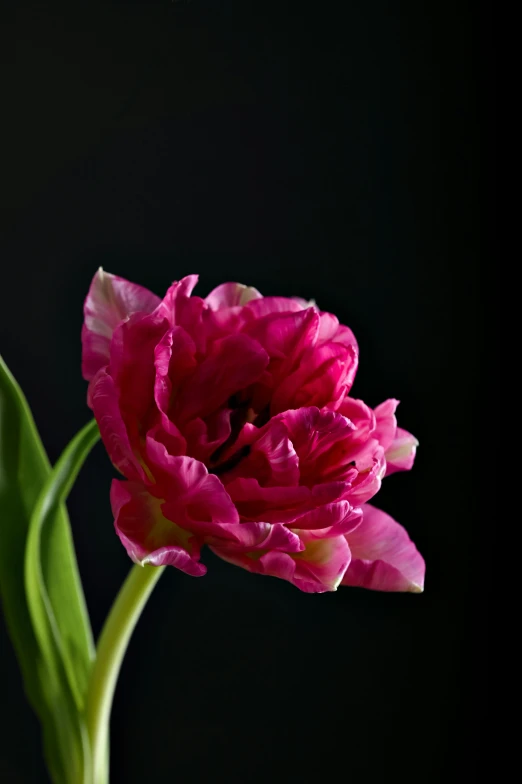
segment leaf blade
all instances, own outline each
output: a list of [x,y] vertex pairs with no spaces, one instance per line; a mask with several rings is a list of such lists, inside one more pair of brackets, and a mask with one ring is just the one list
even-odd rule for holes
[[[49,770],[55,782],[75,782],[84,776],[90,763],[87,735],[81,711],[94,654],[92,634],[78,571],[67,513],[63,502],[86,456],[99,436],[93,422],[84,428],[64,453],[58,462],[61,474],[53,473],[26,400],[20,388],[0,356],[0,592],[7,625],[20,665],[26,693],[43,726],[44,749]],[[75,456],[74,466],[69,462]]]

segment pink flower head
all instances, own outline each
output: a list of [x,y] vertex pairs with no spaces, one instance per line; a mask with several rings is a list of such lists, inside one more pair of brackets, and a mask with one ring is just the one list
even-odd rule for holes
[[172,284],[162,300],[141,287],[99,270],[93,280],[84,306],[83,347],[83,375],[89,382],[88,398],[111,460],[128,481],[114,480],[110,494],[116,530],[130,557],[138,564],[173,565],[194,577],[206,573],[199,554],[205,544],[222,558],[256,573],[277,576],[308,592],[334,591],[340,583],[384,590],[423,590],[424,562],[402,527],[367,502],[376,494],[386,473],[412,468],[417,440],[397,427],[395,416],[396,400],[388,400],[373,411],[360,401],[349,397],[358,362],[358,347],[352,331],[305,300],[263,296],[255,289],[233,283],[222,284],[204,299],[191,295],[198,278],[192,275]]

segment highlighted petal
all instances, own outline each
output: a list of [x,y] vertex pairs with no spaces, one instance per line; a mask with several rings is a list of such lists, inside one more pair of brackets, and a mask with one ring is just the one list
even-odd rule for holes
[[397,429],[394,440],[386,452],[387,469],[386,476],[398,471],[411,470],[415,459],[417,447],[419,443],[417,439],[410,433],[398,427]]
[[366,503],[363,507],[363,519],[360,526],[346,536],[352,555],[352,560],[342,582],[343,585],[356,586],[383,591],[422,592],[424,586],[425,562],[410,539],[405,529],[384,512]]
[[111,488],[111,503],[115,521],[115,530],[132,560],[139,565],[151,564],[155,566],[172,565],[192,576],[202,576],[206,571],[206,567],[199,563],[199,542],[193,535],[165,518],[161,513],[160,502],[148,493],[141,483],[113,480]]
[[350,562],[350,550],[345,538],[341,536],[321,540],[305,537],[308,532],[302,532],[300,537],[306,547],[302,552],[293,554],[271,550],[260,556],[256,553],[237,553],[226,547],[210,547],[216,554],[225,560],[255,573],[279,577],[290,582],[304,592],[319,593],[336,590]]
[[119,323],[135,312],[151,313],[161,302],[160,298],[143,287],[106,272],[99,268],[93,279],[84,306],[84,322],[82,330],[82,372],[85,380],[91,380],[99,370],[108,364],[112,334]]
[[230,307],[243,306],[253,300],[263,298],[257,289],[238,283],[224,283],[215,288],[205,299],[206,304],[213,310],[217,310]]

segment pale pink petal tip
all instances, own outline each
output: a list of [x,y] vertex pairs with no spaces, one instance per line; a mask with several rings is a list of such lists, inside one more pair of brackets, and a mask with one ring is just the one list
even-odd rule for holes
[[160,298],[145,288],[105,271],[100,267],[94,276],[84,304],[84,323],[82,329],[82,372],[85,380],[91,380],[99,370],[108,364],[110,353],[110,342],[116,326],[123,320],[135,312],[151,313],[161,302]]

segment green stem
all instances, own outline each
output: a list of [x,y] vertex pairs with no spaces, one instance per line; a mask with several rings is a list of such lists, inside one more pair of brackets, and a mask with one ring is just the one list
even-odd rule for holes
[[109,726],[112,703],[119,672],[130,638],[143,609],[154,587],[165,567],[142,566],[136,565],[131,569],[112,607],[99,640],[96,659],[92,671],[87,698],[86,712],[87,724],[91,745],[93,761],[93,784],[109,784]]

